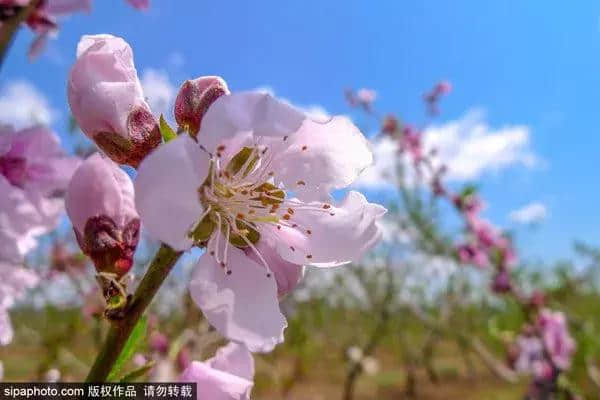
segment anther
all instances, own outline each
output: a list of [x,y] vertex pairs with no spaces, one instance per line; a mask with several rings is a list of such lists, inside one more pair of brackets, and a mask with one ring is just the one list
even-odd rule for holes
[[288,138],[288,136],[284,136],[283,139],[283,141],[286,141]]
[[311,259],[312,258],[312,254],[311,256],[310,254],[306,256],[307,259]]
[[311,235],[312,233],[312,231],[310,230],[305,231],[307,232],[307,234]]
[[220,145],[217,147],[217,151],[219,152],[223,152],[221,151],[225,150],[225,145]]
[[307,150],[307,146],[305,145],[303,146],[302,147],[302,151],[303,151]]
[[331,208],[331,205],[327,204],[324,204],[323,207],[323,209],[327,209]]
[[284,220],[288,220],[292,217],[288,214],[284,214],[283,217]]
[[293,251],[295,251],[295,248],[292,246],[290,246],[290,249]]
[[297,181],[297,185],[303,185],[303,186],[307,184],[302,180],[298,180],[300,181]]
[[289,208],[288,207],[287,212],[292,215],[294,214],[294,210],[291,208]]

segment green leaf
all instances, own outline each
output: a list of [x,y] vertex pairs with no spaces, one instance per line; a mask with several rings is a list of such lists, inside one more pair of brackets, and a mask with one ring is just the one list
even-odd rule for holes
[[165,119],[163,115],[161,114],[159,121],[159,126],[161,134],[163,138],[164,142],[168,142],[171,140],[175,139],[177,136],[176,132],[173,130]]
[[79,126],[73,115],[71,113],[69,120],[69,128],[68,126],[69,133],[73,133],[79,130]]
[[116,361],[108,377],[108,381],[115,381],[124,365],[129,361],[141,346],[146,336],[147,330],[147,316],[142,316],[134,328],[123,349]]
[[150,361],[141,367],[130,372],[124,376],[120,379],[120,383],[123,383],[132,382],[148,373],[155,365],[155,361]]

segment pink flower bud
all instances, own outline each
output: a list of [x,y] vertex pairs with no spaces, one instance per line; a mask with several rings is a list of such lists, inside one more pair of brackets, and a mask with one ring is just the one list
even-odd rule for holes
[[123,39],[109,35],[82,36],[77,49],[77,59],[70,72],[68,84],[68,97],[72,112],[82,131],[100,147],[102,151],[117,163],[126,164],[136,167],[145,156],[162,141],[158,125],[144,97],[134,64],[132,49]]
[[194,136],[196,136],[200,128],[202,118],[212,103],[221,96],[229,93],[227,85],[225,81],[219,77],[215,76],[206,76],[191,80],[186,80],[181,87],[175,102],[175,118],[178,124]]
[[382,121],[381,131],[386,134],[392,136],[397,133],[397,132],[400,127],[400,123],[396,117],[392,114],[390,114],[385,116],[383,122]]
[[102,157],[98,154],[93,154],[76,171],[69,185],[66,198],[66,208],[82,251],[92,259],[98,271],[114,273],[119,277],[128,272],[133,263],[133,256],[138,242],[140,222],[139,217],[134,205],[134,190],[132,182],[126,173],[110,160]]

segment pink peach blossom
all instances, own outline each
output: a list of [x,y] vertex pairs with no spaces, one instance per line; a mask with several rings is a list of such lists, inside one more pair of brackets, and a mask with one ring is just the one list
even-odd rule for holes
[[39,281],[39,276],[32,271],[17,265],[4,262],[0,260],[0,345],[6,345],[12,341],[13,335],[13,331],[8,310],[14,306],[17,301],[24,297],[27,290],[36,286]]
[[77,59],[70,72],[68,84],[68,99],[74,116],[83,132],[101,148],[103,152],[117,163],[130,165],[136,167],[143,158],[162,141],[157,122],[145,100],[141,85],[134,65],[132,49],[123,39],[110,35],[103,35],[82,36],[77,48]]
[[210,107],[203,117],[197,143],[185,134],[161,146],[141,163],[136,180],[136,205],[148,234],[178,250],[185,250],[196,244],[208,247],[196,268],[190,287],[192,296],[213,326],[230,339],[245,343],[251,351],[269,351],[283,339],[283,331],[287,324],[279,309],[278,297],[292,289],[300,279],[303,264],[321,267],[337,266],[358,259],[376,243],[381,234],[376,222],[386,211],[383,207],[368,202],[361,193],[350,191],[339,205],[333,201],[329,192],[349,186],[360,172],[372,162],[372,155],[363,134],[346,118],[335,117],[326,123],[314,122],[296,109],[263,93],[249,92],[220,96]]
[[195,361],[190,364],[181,375],[179,379],[182,382],[197,382],[197,399],[226,400],[249,400],[251,391],[253,386],[254,368],[254,362],[252,356],[244,346],[235,343],[231,343],[226,346],[219,349],[214,357],[203,362]]
[[230,94],[225,82],[222,78],[215,76],[206,76],[184,82],[176,98],[174,108],[175,118],[178,124],[187,131],[194,136],[197,135],[201,125],[202,118],[212,103],[219,97],[225,94]]
[[559,311],[554,311],[547,309],[543,309],[540,313],[538,317],[537,323],[545,349],[549,354],[555,366],[561,370],[565,370],[569,368],[571,364],[571,360],[576,348],[575,342],[569,333],[566,319],[563,313]]
[[44,127],[33,127],[16,132],[7,127],[0,127],[0,193],[4,193],[0,198],[0,260],[11,261],[18,263],[22,260],[26,252],[32,249],[36,243],[36,237],[55,228],[63,208],[61,196],[80,161],[75,157],[68,157],[61,148],[57,136]]
[[72,222],[75,233],[83,252],[91,257],[95,264],[98,271],[116,273],[119,277],[128,272],[133,264],[133,255],[138,242],[140,222],[134,203],[134,189],[130,177],[112,161],[96,153],[88,158],[76,171],[69,185],[65,201],[67,212]]

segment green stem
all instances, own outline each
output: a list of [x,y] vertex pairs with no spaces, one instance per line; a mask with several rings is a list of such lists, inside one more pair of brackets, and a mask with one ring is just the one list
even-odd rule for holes
[[130,303],[127,307],[124,318],[113,321],[104,343],[86,379],[86,382],[100,383],[105,381],[122,350],[138,321],[175,264],[183,252],[178,252],[163,244],[158,251],[133,296]]
[[31,0],[29,4],[25,7],[23,7],[17,11],[15,15],[8,19],[2,22],[0,29],[0,67],[2,66],[7,53],[13,41],[15,34],[20,26],[38,6],[41,2],[41,0]]

